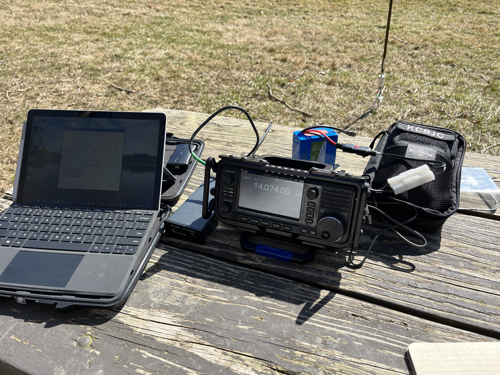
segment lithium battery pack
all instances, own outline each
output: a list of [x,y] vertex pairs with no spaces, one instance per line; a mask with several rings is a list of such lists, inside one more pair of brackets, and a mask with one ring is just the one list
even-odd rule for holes
[[[201,184],[199,188],[194,192],[191,195],[165,222],[165,230],[161,239],[163,242],[170,237],[174,237],[197,243],[203,244],[205,240],[218,224],[213,212],[209,219],[203,219],[202,214],[203,190],[204,184]],[[215,187],[215,179],[210,182],[210,188]]]
[[[304,134],[300,131],[295,131],[293,134],[293,140],[292,159],[315,161],[328,164],[335,165],[336,151],[336,147],[325,141],[318,135]],[[315,131],[320,131],[335,142],[338,140],[338,136],[336,132],[329,128],[319,128]]]

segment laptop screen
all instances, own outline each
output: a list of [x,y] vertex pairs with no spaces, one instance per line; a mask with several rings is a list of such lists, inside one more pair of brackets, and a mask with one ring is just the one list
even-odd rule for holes
[[166,126],[166,116],[160,113],[127,112],[62,111],[53,110],[31,110],[28,114],[20,174],[18,182],[17,199],[19,203],[62,206],[92,207],[106,209],[158,209],[160,196]]

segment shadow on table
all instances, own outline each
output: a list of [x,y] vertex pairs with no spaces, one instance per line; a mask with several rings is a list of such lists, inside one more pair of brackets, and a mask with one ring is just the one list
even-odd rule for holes
[[[325,295],[322,289],[302,282],[301,273],[308,269],[306,265],[301,265],[258,256],[235,248],[222,254],[217,252],[215,248],[217,244],[207,241],[205,246],[174,240],[169,244],[207,255],[216,255],[218,259],[208,256],[201,256],[164,245],[159,246],[169,251],[161,256],[155,268],[149,270],[142,276],[141,280],[146,280],[162,270],[190,277],[204,280],[239,289],[257,296],[281,301],[298,306],[304,305],[296,319],[296,324],[300,325],[306,322],[324,306],[335,297],[336,292],[330,291]],[[338,286],[341,279],[341,275],[336,268],[328,268],[323,271],[325,277]],[[179,262],[183,263],[190,262],[189,266],[180,267]],[[255,263],[248,262],[248,257],[254,259]]]
[[[368,254],[367,259],[376,262],[380,262],[392,269],[407,273],[412,273],[417,267],[409,260],[413,257],[429,254],[439,250],[441,242],[441,228],[433,233],[419,233],[424,237],[426,242],[418,236],[405,230],[396,227],[395,229],[403,236],[401,237],[391,230],[387,230],[377,238],[376,237],[380,232],[388,227],[383,224],[375,220],[372,226],[367,225],[363,226],[364,234],[361,239],[359,248],[355,257],[355,262],[358,263],[366,256],[368,250],[372,247]],[[426,245],[417,247],[412,245],[411,243],[418,245]]]
[[28,323],[44,324],[44,328],[50,328],[62,325],[80,325],[95,326],[103,324],[110,320],[120,312],[124,304],[113,308],[105,309],[83,308],[76,308],[69,310],[58,310],[52,305],[48,305],[37,303],[33,301],[29,301],[25,304],[16,303],[13,298],[0,298],[0,315],[5,316],[10,316]]

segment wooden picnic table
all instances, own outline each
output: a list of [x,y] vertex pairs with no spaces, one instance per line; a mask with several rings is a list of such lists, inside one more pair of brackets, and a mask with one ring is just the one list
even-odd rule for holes
[[[403,374],[411,372],[403,355],[410,342],[496,341],[500,339],[500,225],[498,212],[460,212],[451,217],[439,233],[427,236],[429,244],[425,249],[412,248],[388,232],[377,242],[363,267],[357,270],[347,267],[348,250],[318,250],[315,259],[307,264],[296,264],[263,257],[241,250],[239,243],[241,232],[220,223],[203,246],[169,237],[158,244],[147,268],[126,304],[112,309],[80,309],[61,313],[52,307],[31,303],[20,305],[9,299],[0,299],[0,373],[79,374],[211,374],[215,373],[262,374]],[[198,135],[206,144],[203,157],[249,152],[256,139],[247,121],[219,116]],[[261,155],[291,156],[293,127],[273,125],[273,129],[259,150]],[[168,131],[186,139],[208,115],[191,112],[161,109],[167,114]],[[464,166],[483,167],[500,185],[500,157],[467,153]],[[339,168],[355,174],[362,172],[367,159],[339,152],[336,157]],[[199,165],[175,210],[203,181],[203,168]],[[364,225],[358,259],[380,227]],[[355,143],[368,146],[370,139],[358,138]],[[258,122],[257,127],[262,135],[268,124]],[[278,237],[268,240],[274,246],[283,245]],[[3,199],[0,203],[4,208],[10,201]],[[353,140],[340,135],[342,141]]]

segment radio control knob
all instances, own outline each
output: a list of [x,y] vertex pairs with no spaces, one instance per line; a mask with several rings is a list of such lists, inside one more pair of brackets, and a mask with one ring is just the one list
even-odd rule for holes
[[320,219],[317,226],[318,234],[319,232],[324,240],[329,240],[335,242],[341,239],[344,234],[344,227],[340,220],[336,218],[332,217],[325,217]]
[[311,200],[312,200],[316,199],[319,195],[319,189],[317,188],[310,188],[307,192],[307,198]]
[[227,185],[233,184],[234,178],[233,174],[227,173],[222,178],[222,182]]
[[222,204],[220,209],[221,213],[226,214],[227,214],[232,211],[232,207],[231,203],[227,202],[226,202]]

